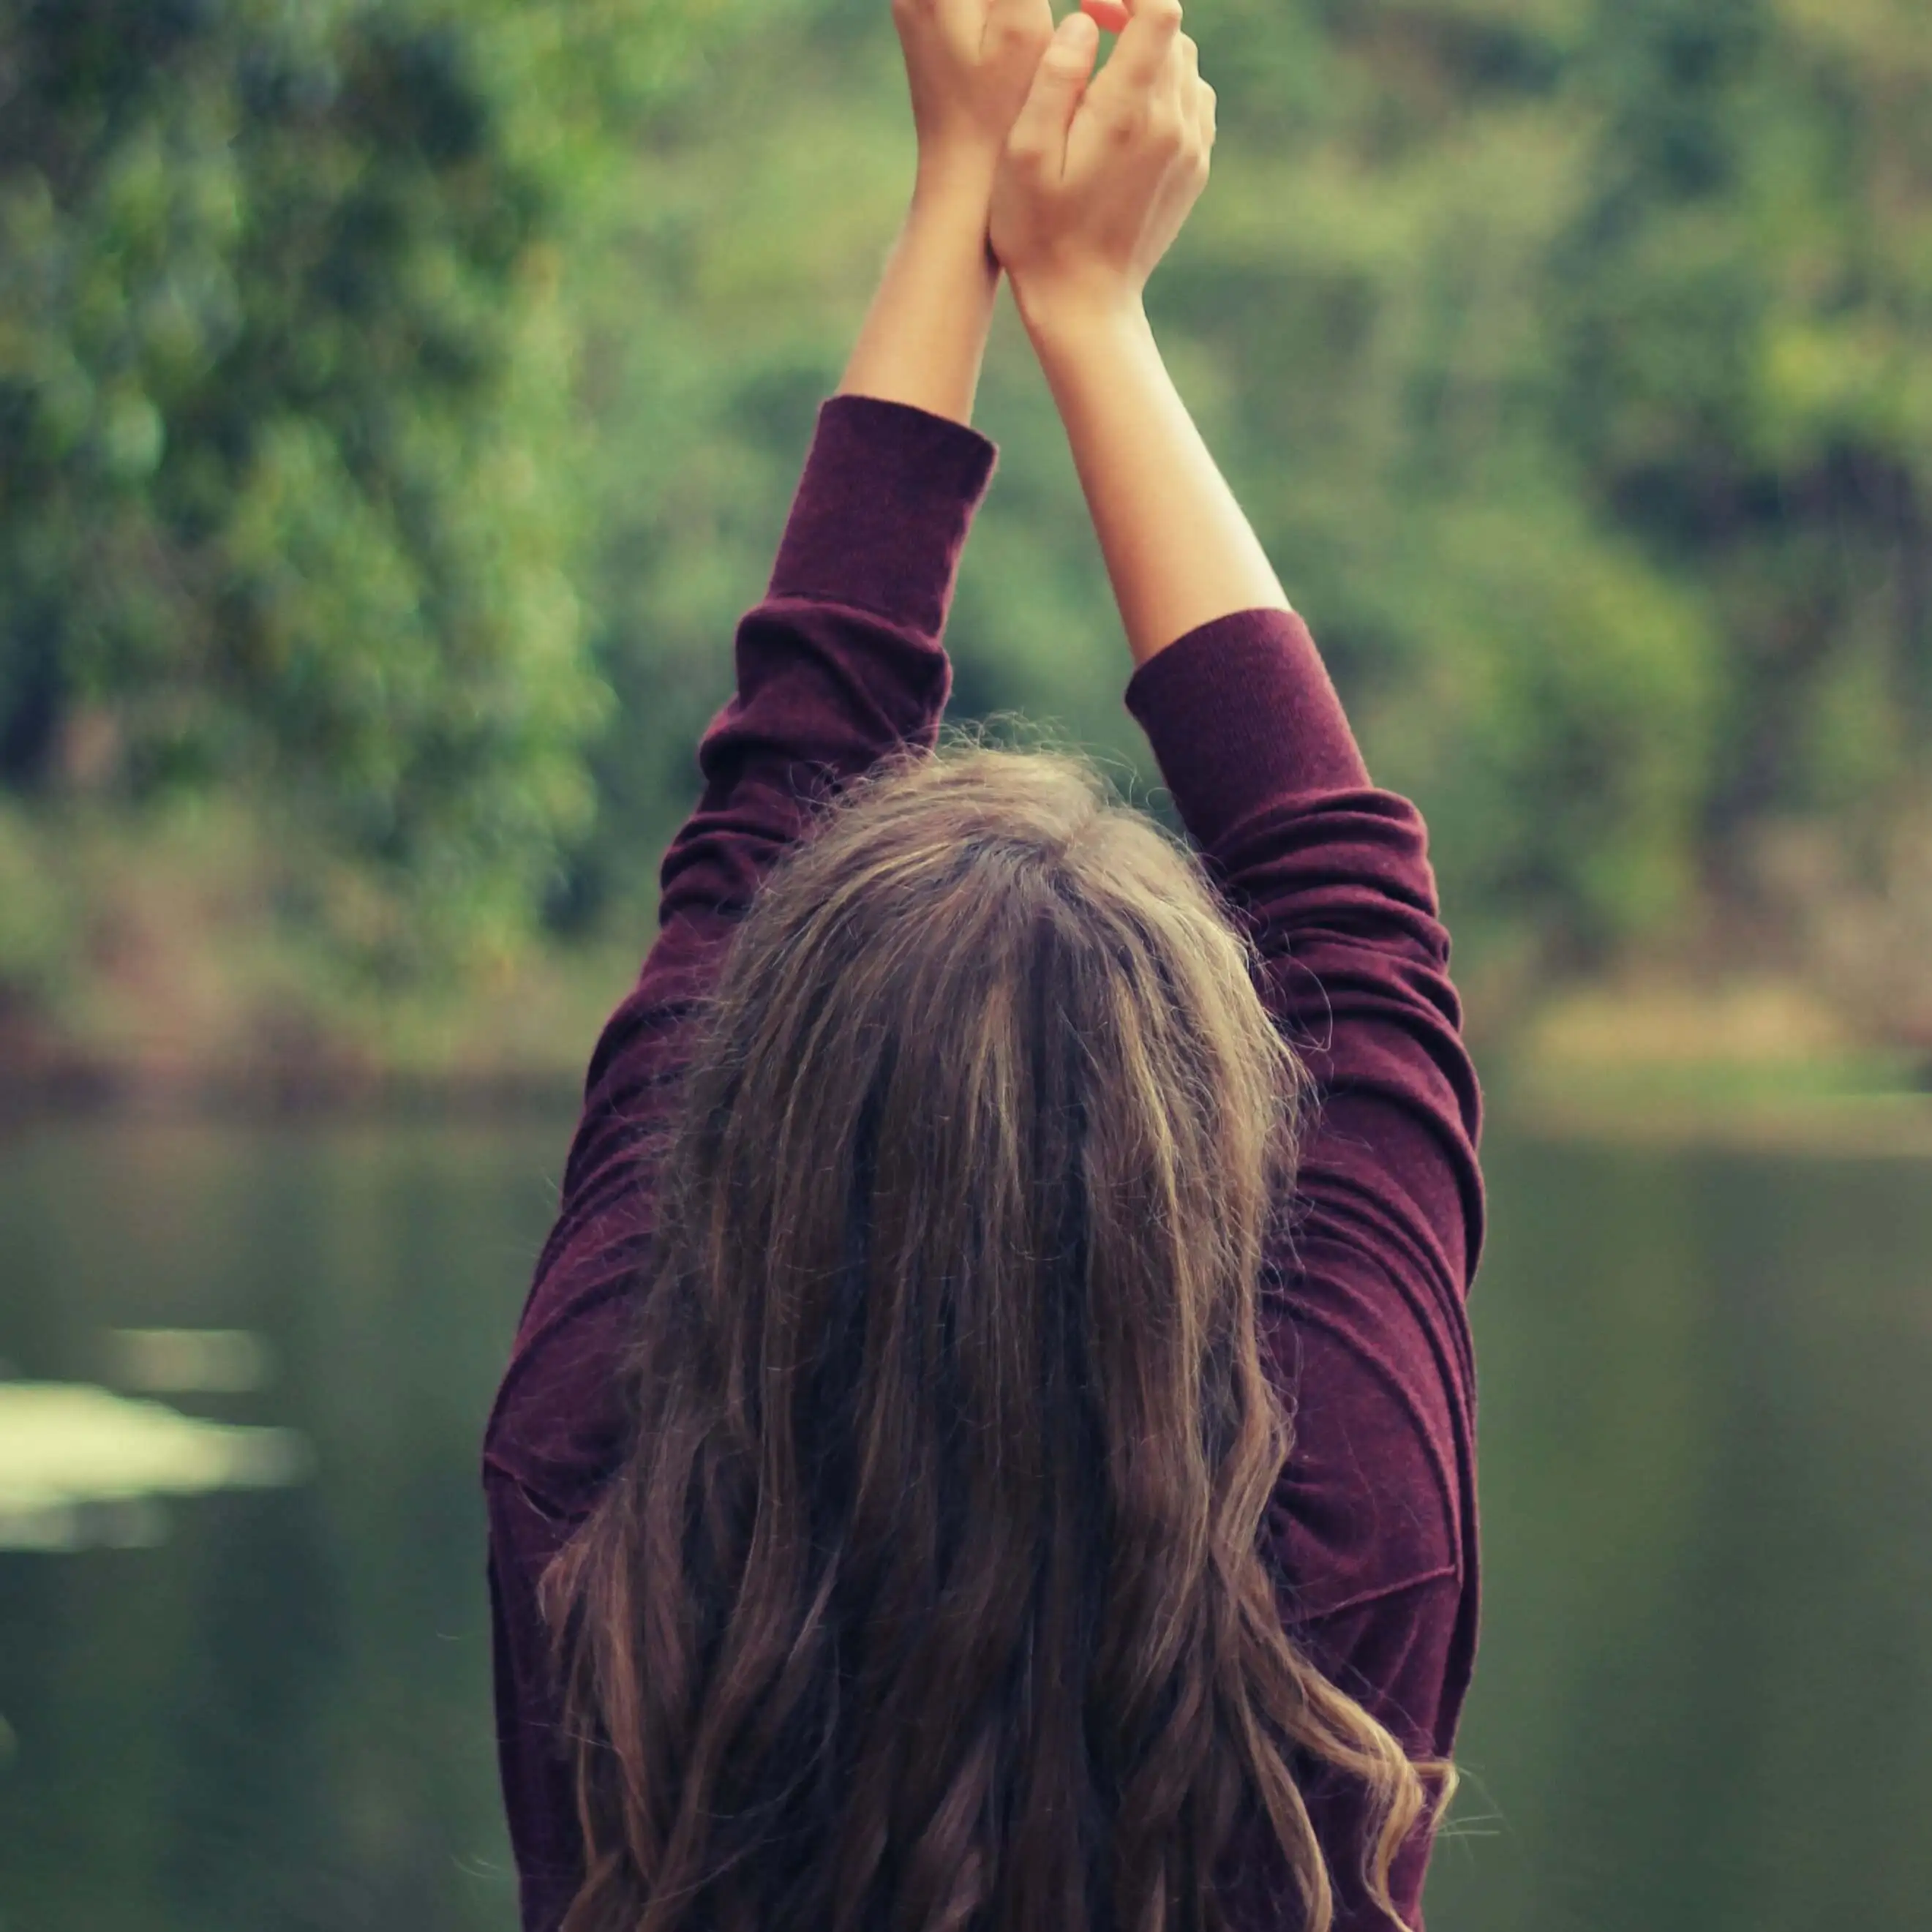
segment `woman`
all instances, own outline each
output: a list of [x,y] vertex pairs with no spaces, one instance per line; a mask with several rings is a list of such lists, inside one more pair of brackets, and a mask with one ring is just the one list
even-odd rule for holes
[[[502,1774],[529,1928],[1064,1932],[1413,1924],[1475,1638],[1473,1373],[1463,1304],[1479,1242],[1478,1104],[1416,812],[1370,784],[1316,651],[1167,380],[1141,291],[1205,181],[1214,110],[1173,0],[1142,0],[1097,79],[1094,26],[1076,14],[1053,34],[1045,0],[895,0],[920,140],[911,210],[837,395],[824,404],[766,596],[738,630],[736,689],[698,748],[705,791],[663,862],[661,934],[596,1051],[562,1197],[486,1438]],[[932,751],[950,681],[940,639],[958,556],[996,452],[968,424],[1002,267],[1062,412],[1137,666],[1126,689],[1199,856],[1190,856],[1061,754]]]

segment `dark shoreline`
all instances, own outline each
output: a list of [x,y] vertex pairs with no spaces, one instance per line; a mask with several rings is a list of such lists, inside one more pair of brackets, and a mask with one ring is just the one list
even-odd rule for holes
[[581,1103],[581,1073],[540,1068],[419,1074],[340,1065],[299,1064],[167,1071],[73,1060],[26,1069],[0,1064],[0,1136],[37,1124],[82,1120],[217,1120],[278,1122],[308,1118],[399,1120],[571,1118]]
[[[237,1124],[553,1122],[566,1131],[581,1104],[581,1073],[558,1066],[422,1073],[322,1060],[236,1066],[166,1069],[63,1058],[25,1068],[0,1056],[0,1144],[37,1128],[82,1122]],[[1486,1087],[1489,1130],[1529,1139],[1652,1148],[1873,1158],[1932,1159],[1932,1094],[1921,1088],[1824,1091],[1801,1085],[1694,1095],[1670,1077],[1555,1091],[1499,1059]]]

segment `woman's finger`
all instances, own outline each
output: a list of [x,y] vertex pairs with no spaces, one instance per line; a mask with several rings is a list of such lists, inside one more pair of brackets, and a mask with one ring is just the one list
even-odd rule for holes
[[1052,32],[1053,23],[1050,0],[964,0],[968,11],[978,11],[982,20],[982,48],[988,51],[1001,46],[1016,47],[1030,44],[1036,48]]
[[1196,92],[1198,80],[1198,46],[1185,32],[1178,35],[1168,66],[1172,101],[1177,116],[1186,125],[1192,125],[1196,112]]
[[1072,14],[1063,19],[1043,54],[1030,88],[1008,136],[1009,150],[1057,178],[1065,155],[1068,128],[1087,85],[1100,43],[1097,28],[1084,14]]
[[1114,92],[1143,93],[1154,87],[1165,67],[1182,21],[1181,0],[1129,0],[1131,16],[1120,34],[1115,52],[1098,84]]

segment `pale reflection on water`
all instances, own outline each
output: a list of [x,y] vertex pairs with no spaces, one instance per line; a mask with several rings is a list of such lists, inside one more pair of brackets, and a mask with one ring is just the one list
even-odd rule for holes
[[[5,1932],[508,1932],[515,1910],[496,1788],[476,1454],[482,1420],[553,1202],[568,1122],[483,1126],[60,1127],[0,1145],[0,1352],[22,1381],[0,1384],[0,1520],[28,1492],[6,1430],[48,1399],[30,1437],[59,1446],[30,1509],[92,1510],[64,1552],[0,1550],[0,1927]],[[1486,1629],[1461,1749],[1477,1831],[1438,1852],[1429,1900],[1432,1932],[1916,1931],[1932,1878],[1932,1168],[1927,1161],[1537,1144],[1494,1136],[1489,1148],[1493,1237],[1476,1303],[1482,1405]]]
[[157,1402],[134,1400],[88,1384],[0,1382],[0,1550],[74,1550],[95,1542],[122,1546],[150,1546],[165,1535],[167,1519],[158,1499],[237,1487],[273,1487],[299,1479],[310,1466],[308,1444],[291,1430],[221,1424],[187,1415]]
[[514,1893],[496,1795],[477,1455],[482,1418],[549,1213],[568,1122],[474,1129],[81,1124],[40,1129],[0,1146],[0,1353],[22,1380],[83,1385],[168,1425],[174,1445],[218,1452],[230,1476],[238,1449],[310,1444],[311,1468],[298,1480],[86,1505],[86,1546],[68,1553],[0,1551],[0,1711],[14,1744],[0,1776],[0,1925],[7,1932],[441,1932],[513,1924]]
[[273,1351],[263,1338],[244,1330],[168,1328],[114,1329],[106,1337],[112,1370],[110,1379],[124,1388],[166,1394],[200,1393],[242,1394],[263,1388],[273,1379],[275,1366]]

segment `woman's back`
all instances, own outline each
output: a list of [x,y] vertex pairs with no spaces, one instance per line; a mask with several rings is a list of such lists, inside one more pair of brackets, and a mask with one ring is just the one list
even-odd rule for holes
[[[1258,987],[1282,1037],[1299,1046],[1320,1098],[1301,1151],[1295,1216],[1271,1228],[1258,1280],[1262,1364],[1292,1411],[1294,1450],[1266,1502],[1266,1534],[1284,1589],[1281,1607],[1307,1656],[1420,1757],[1446,1755],[1474,1645],[1472,1372],[1462,1304],[1478,1230],[1474,1083],[1460,1042],[1418,819],[1402,801],[1370,789],[1299,620],[1264,610],[1221,619],[1160,653],[1129,686],[1184,820],[1259,952]],[[557,1229],[546,1252],[488,1438],[494,1568],[508,1682],[506,1771],[525,1876],[567,1898],[581,1876],[572,1771],[554,1745],[560,1716],[536,1581],[622,1466],[631,1422],[614,1366],[634,1335],[634,1293],[658,1211],[648,1184],[700,1017],[756,884],[808,823],[800,775],[850,778],[898,746],[931,742],[947,682],[934,622],[992,454],[971,432],[890,404],[848,397],[827,405],[770,597],[740,627],[739,693],[705,739],[706,796],[665,861],[663,934],[598,1048]],[[787,1244],[782,1224],[832,1213],[848,1170],[819,1171],[829,1110],[875,1090],[854,1061],[860,1040],[841,1036],[794,1094],[766,1099],[770,1166],[733,1173],[706,1205],[740,1202],[751,1218],[715,1230],[746,1258]],[[938,1423],[928,1441],[873,1443],[873,1507],[888,1509],[897,1481],[918,1501],[872,1534],[878,1550],[910,1529],[938,1534]],[[794,932],[816,907],[841,964],[891,962],[892,934],[848,929],[870,896],[853,874],[850,905],[826,904],[837,872],[798,878],[768,932]],[[896,1114],[886,1158],[901,1166],[899,1239],[922,1162],[937,1181],[971,1156],[973,1124],[929,1121]],[[909,1613],[916,1623],[956,1604],[977,1625],[1018,1614],[998,1597],[1030,1578],[987,1574],[984,1559],[950,1587],[935,1569]],[[810,542],[812,529],[844,530],[850,500],[914,487],[925,494],[879,550]],[[853,1350],[831,1301],[812,1313],[825,1332],[789,1335],[792,1443],[805,1434],[808,1357]],[[935,946],[905,963],[956,1000],[985,976],[986,958]],[[1358,1793],[1339,1777],[1310,1793],[1317,1826],[1330,1843],[1359,1829]],[[980,987],[977,1032],[934,1006],[930,1024],[958,1051],[982,1040],[988,1003],[1052,989],[994,980]],[[744,1045],[756,1048],[757,985],[784,967],[769,942],[738,982]],[[920,1207],[972,1253],[973,1201],[938,1192]],[[906,1301],[898,1338],[922,1373],[941,1340]],[[1180,1213],[1148,1194],[1158,1162],[1118,1214]],[[982,1336],[978,1372],[992,1376],[1015,1337]],[[1072,1077],[1048,1067],[1031,1096],[1053,1133],[1054,1082]],[[721,1058],[714,1079],[754,1077],[742,1052]],[[1148,1577],[1172,1589],[1166,1554],[1150,1549]],[[788,1027],[801,1043],[824,1016],[797,1010]],[[1122,1293],[1121,1317],[1146,1324],[1156,1311]],[[746,1470],[740,1507],[756,1511],[756,1472]],[[1028,1399],[1044,1379],[1038,1363],[1016,1381]],[[1150,1471],[1187,1444],[1154,1442]]]
[[[984,251],[917,208],[840,395],[825,405],[766,597],[739,627],[736,690],[699,747],[704,794],[664,859],[660,936],[596,1048],[562,1196],[485,1441],[502,1761],[527,1926],[932,1928],[1364,1926],[1416,1918],[1432,1811],[1474,1654],[1476,1598],[1472,1365],[1463,1303],[1480,1240],[1478,1105],[1418,814],[1370,782],[1328,679],[1130,311],[1067,303],[1051,277],[1014,284],[1072,441],[1138,666],[1126,690],[1205,872],[1061,760],[1018,753],[929,758],[950,682],[941,639],[960,552],[995,458],[960,412],[958,306]],[[1172,44],[1130,32],[1103,80],[1172,75]]]

